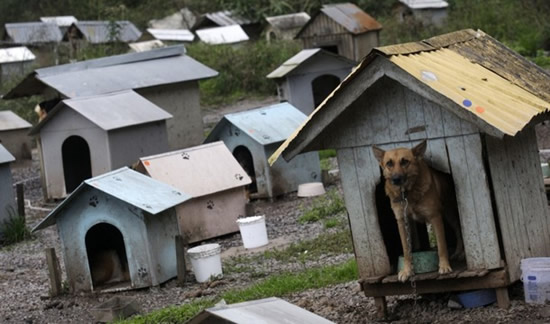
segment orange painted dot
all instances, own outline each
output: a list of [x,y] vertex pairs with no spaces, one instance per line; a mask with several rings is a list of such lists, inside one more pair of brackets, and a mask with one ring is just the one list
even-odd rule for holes
[[144,164],[147,166],[151,165],[150,164],[150,162],[148,161],[144,161]]
[[482,112],[483,114],[485,110],[484,108],[480,106],[476,106],[476,108],[475,108],[477,112],[481,114]]

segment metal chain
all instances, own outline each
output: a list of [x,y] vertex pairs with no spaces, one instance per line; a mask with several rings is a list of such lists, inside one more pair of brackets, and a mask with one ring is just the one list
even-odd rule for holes
[[411,234],[409,220],[407,216],[408,201],[404,191],[402,191],[403,211],[403,215],[405,224],[406,232],[406,239],[409,252],[411,255],[411,272],[410,283],[413,290],[414,298],[414,303],[413,310],[417,307],[417,291],[416,282],[414,276],[414,264],[412,258],[412,251]]

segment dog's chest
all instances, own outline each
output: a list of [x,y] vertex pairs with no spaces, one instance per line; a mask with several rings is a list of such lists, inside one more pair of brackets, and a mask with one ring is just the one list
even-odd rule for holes
[[429,212],[429,208],[426,206],[421,205],[423,204],[416,204],[412,206],[411,205],[410,211],[408,213],[409,216],[416,221],[421,222],[426,222],[429,218],[428,216]]

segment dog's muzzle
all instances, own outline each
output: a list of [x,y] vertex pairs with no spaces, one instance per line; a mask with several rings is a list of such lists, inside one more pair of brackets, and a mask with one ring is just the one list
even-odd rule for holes
[[404,185],[406,181],[406,175],[393,175],[391,178],[391,182],[393,185],[400,186]]

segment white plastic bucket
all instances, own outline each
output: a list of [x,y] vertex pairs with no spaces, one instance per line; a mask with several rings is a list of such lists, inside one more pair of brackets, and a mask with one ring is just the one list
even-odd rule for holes
[[197,246],[187,250],[195,276],[197,282],[206,282],[212,277],[222,277],[221,250],[220,244],[206,244],[204,245]]
[[550,257],[540,257],[536,258],[532,258],[522,259],[520,267],[522,274],[521,278],[523,282],[524,288],[525,301],[528,303],[544,304],[546,300],[550,300]]
[[238,219],[237,222],[239,226],[240,231],[244,247],[248,249],[254,248],[266,245],[268,244],[268,240],[265,220],[265,216],[254,216],[242,218]]

